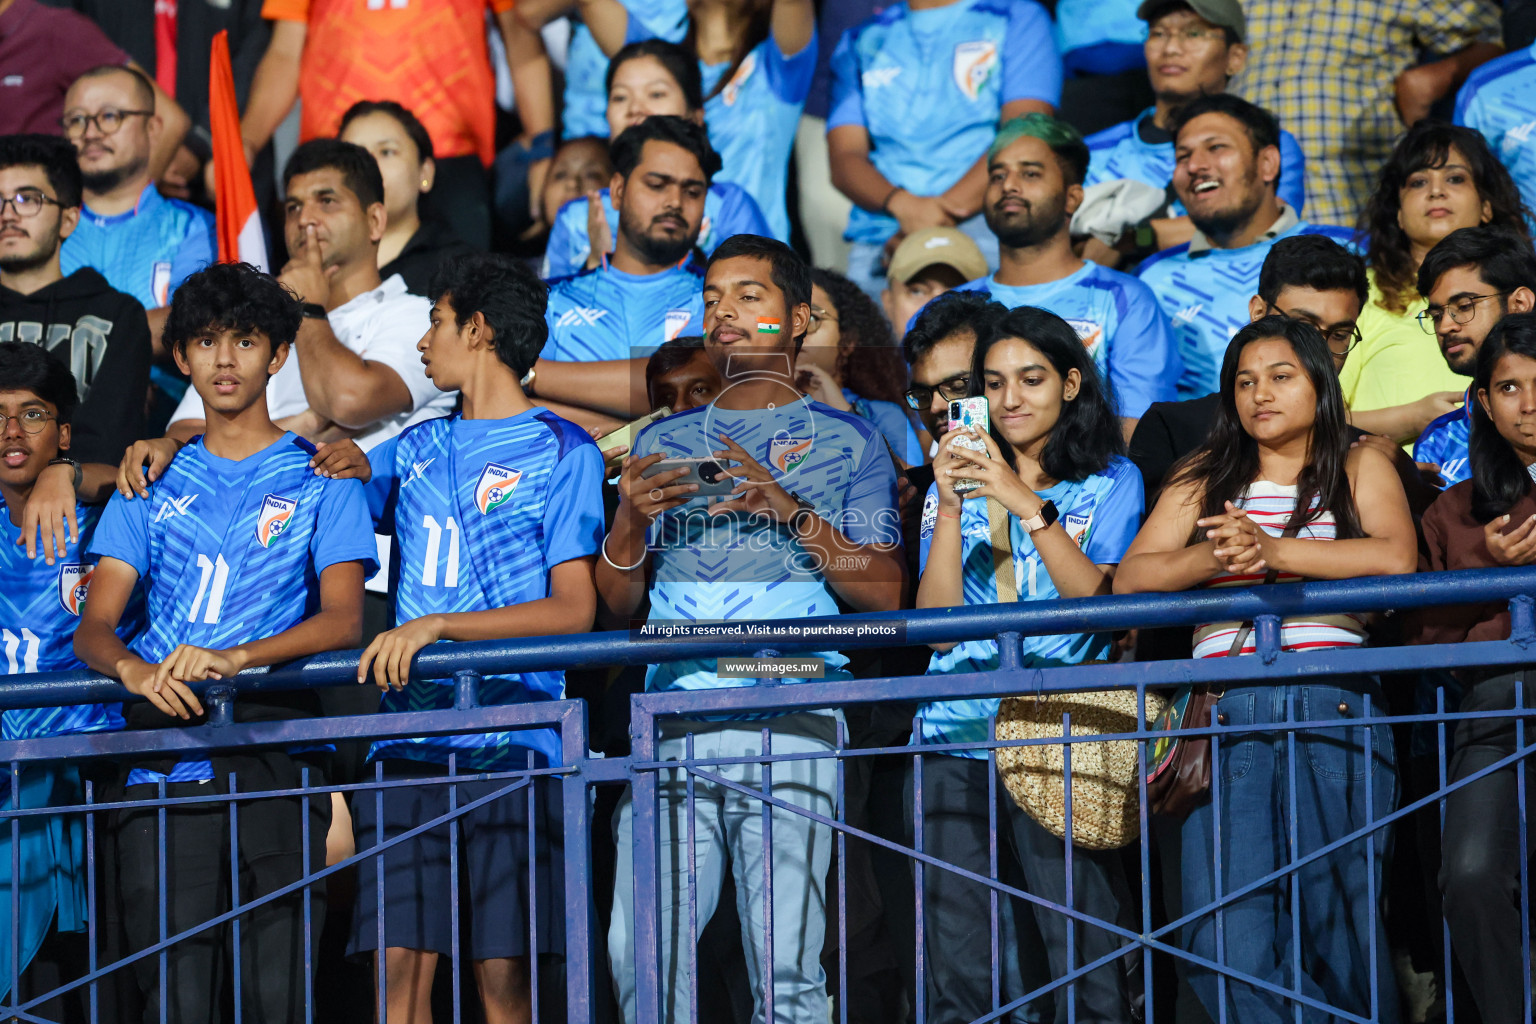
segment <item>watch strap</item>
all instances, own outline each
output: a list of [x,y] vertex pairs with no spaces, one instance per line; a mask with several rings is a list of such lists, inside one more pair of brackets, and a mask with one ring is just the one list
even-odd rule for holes
[[47,464],[48,466],[65,465],[72,467],[73,473],[73,485],[77,490],[83,481],[83,468],[78,461],[70,457],[60,455],[50,460]]
[[328,313],[324,306],[318,303],[307,302],[302,304],[301,308],[302,316],[311,319],[315,319],[328,320]]
[[1020,520],[1026,532],[1031,534],[1047,528],[1056,522],[1059,514],[1053,501],[1045,500],[1039,511],[1031,517]]

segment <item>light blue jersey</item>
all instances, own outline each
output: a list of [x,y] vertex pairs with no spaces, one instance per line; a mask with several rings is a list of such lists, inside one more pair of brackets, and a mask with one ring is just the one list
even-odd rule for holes
[[1031,286],[1007,286],[996,283],[991,276],[962,284],[958,290],[990,292],[992,298],[1011,309],[1026,306],[1042,307],[1066,320],[1076,331],[1109,385],[1120,416],[1139,418],[1153,402],[1173,400],[1182,369],[1167,320],[1147,286],[1135,278],[1088,261],[1082,268],[1057,281]]
[[[571,39],[567,50],[564,93],[561,114],[561,134],[564,140],[588,136],[606,138],[609,134],[605,82],[609,61],[583,22],[573,17]],[[633,0],[625,5],[628,9],[627,43],[649,38],[661,38],[674,43],[681,43],[688,30],[688,14],[685,0]]]
[[1353,234],[1346,229],[1300,222],[1270,238],[1236,249],[1209,248],[1190,254],[1188,244],[1172,247],[1147,259],[1136,273],[1151,290],[1171,322],[1183,370],[1177,389],[1179,399],[1202,397],[1219,389],[1221,363],[1230,339],[1250,321],[1248,302],[1257,291],[1261,267],[1274,243],[1282,238],[1306,234],[1323,234],[1353,249]]
[[[856,124],[869,132],[871,162],[891,184],[923,196],[939,195],[955,184],[988,149],[1004,105],[1027,99],[1059,104],[1063,69],[1053,41],[1050,17],[1034,0],[961,0],[943,7],[914,11],[900,1],[844,34],[832,56],[832,103],[827,129]],[[895,218],[854,206],[845,237],[853,242],[882,243],[898,230]]]
[[[149,497],[127,500],[115,493],[100,520],[90,551],[94,556],[115,558],[134,568],[146,590],[149,626],[130,647],[148,663],[159,663],[181,643],[219,651],[286,631],[319,609],[319,575],[330,565],[348,561],[362,562],[365,577],[376,569],[374,536],[361,483],[351,480],[331,480],[317,476],[308,464],[315,448],[290,432],[261,451],[237,462],[210,453],[199,438],[183,448],[149,490]],[[172,783],[213,778],[210,762],[182,761],[167,777]],[[159,774],[138,767],[129,774],[128,785],[158,781]]]
[[[1085,188],[1109,180],[1132,179],[1170,191],[1175,164],[1174,141],[1170,134],[1151,123],[1156,108],[1149,107],[1135,118],[1095,133],[1086,139],[1091,159],[1084,183]],[[1282,129],[1280,135],[1281,170],[1277,190],[1278,197],[1299,214],[1304,211],[1306,170],[1304,153],[1294,136]],[[1187,212],[1175,198],[1169,209],[1172,216],[1182,216]]]
[[703,269],[689,262],[652,275],[633,275],[615,269],[605,261],[600,267],[551,282],[546,313],[549,336],[541,355],[546,360],[584,362],[647,357],[658,346],[677,337],[703,334]]
[[[471,612],[524,604],[550,597],[550,571],[563,562],[596,555],[603,531],[602,456],[585,431],[541,408],[503,420],[468,420],[455,416],[425,421],[372,450],[368,503],[381,533],[394,535],[390,572],[397,625],[426,615]],[[476,771],[510,770],[527,765],[527,750],[537,751],[545,765],[561,761],[558,735],[552,728],[487,734],[463,734],[383,741],[373,745],[370,758],[401,758],[445,764],[456,753],[458,768]],[[479,688],[483,706],[560,699],[564,693],[564,671],[553,670],[485,677]],[[382,712],[452,709],[453,680],[416,681],[382,696]]]
[[[0,497],[0,577],[5,581],[0,590],[0,639],[6,675],[79,670],[85,667],[73,652],[73,637],[95,565],[95,557],[83,554],[90,548],[101,509],[76,505],[79,542],[51,567],[41,555],[29,560],[20,541],[20,529],[12,524],[10,509]],[[86,704],[68,706],[4,711],[0,734],[6,740],[122,729],[121,704]],[[129,642],[143,625],[142,601],[137,591],[118,628],[119,635]]]
[[146,187],[133,211],[113,216],[96,215],[84,205],[76,230],[64,241],[61,251],[61,269],[66,276],[85,265],[99,271],[113,288],[133,296],[148,310],[168,305],[171,295],[187,277],[218,259],[214,215],[189,203],[162,197],[153,184]]
[[1515,181],[1527,206],[1536,205],[1536,141],[1531,138],[1536,126],[1536,44],[1483,64],[1470,75],[1458,93],[1454,116],[1455,122],[1481,132]]
[[[1064,481],[1038,495],[1056,504],[1061,525],[1095,565],[1118,565],[1140,526],[1144,496],[1141,475],[1127,459],[1114,457],[1104,471],[1078,482]],[[998,599],[986,499],[967,499],[961,504],[962,586],[965,605],[996,604]],[[914,741],[924,743],[986,742],[992,739],[989,724],[1000,703],[995,697],[928,703],[919,708],[921,727]],[[1109,632],[1023,638],[1023,665],[1029,669],[1068,665],[1106,657],[1111,641]],[[1059,592],[1018,517],[1008,517],[1019,601],[1059,599]],[[995,640],[966,641],[932,656],[928,673],[941,674],[993,671],[999,666]],[[938,514],[938,484],[933,484],[926,496],[920,530],[920,563],[926,572],[930,546]],[[957,756],[986,758],[987,750],[954,751]]]
[[788,163],[799,119],[810,88],[816,62],[817,42],[814,32],[810,42],[794,55],[785,55],[771,35],[745,56],[728,82],[715,92],[730,63],[711,65],[700,62],[705,97],[705,116],[711,142],[723,161],[719,179],[739,185],[751,195],[768,221],[770,236],[789,242],[789,221],[786,203]]
[[911,419],[901,406],[891,402],[864,398],[843,387],[842,392],[845,399],[853,407],[853,411],[874,424],[892,453],[909,466],[923,464],[926,453]]
[[1431,463],[1440,466],[1440,474],[1446,488],[1471,478],[1472,473],[1469,458],[1471,394],[1469,389],[1462,407],[1450,411],[1438,417],[1427,426],[1413,447],[1414,462]]
[[[815,505],[816,511],[857,543],[899,544],[895,468],[877,428],[864,418],[803,398],[772,409],[737,410],[703,406],[668,417],[642,430],[633,447],[636,458],[663,451],[670,457],[709,457],[724,447],[718,436],[726,434],[756,459],[786,488]],[[726,621],[741,619],[788,619],[838,614],[839,609],[830,584],[788,530],[762,519],[732,514],[709,516],[708,498],[698,497],[659,516],[650,539],[653,555],[649,620]],[[713,659],[652,665],[647,674],[647,690],[698,689],[742,684],[717,678]],[[846,657],[834,650],[814,653],[826,659],[827,678],[847,678]]]
[[[712,183],[705,198],[704,215],[697,246],[707,257],[724,238],[741,233],[767,235],[770,229],[757,204],[743,188],[729,182],[717,181]],[[558,212],[547,245],[541,276],[547,280],[570,276],[583,270],[591,250],[587,228],[588,199],[579,197],[564,204]],[[619,216],[610,199],[608,188],[599,192],[611,237],[617,238]]]

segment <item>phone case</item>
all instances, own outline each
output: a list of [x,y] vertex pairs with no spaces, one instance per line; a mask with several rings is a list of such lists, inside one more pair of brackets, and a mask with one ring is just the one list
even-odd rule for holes
[[[952,431],[965,427],[975,427],[981,431],[988,431],[990,426],[987,400],[983,395],[950,401],[948,430]],[[979,438],[961,436],[952,441],[955,446],[985,454],[987,450],[984,442]],[[954,489],[957,493],[964,493],[975,489],[981,485],[979,481],[968,478],[961,478],[955,482]]]

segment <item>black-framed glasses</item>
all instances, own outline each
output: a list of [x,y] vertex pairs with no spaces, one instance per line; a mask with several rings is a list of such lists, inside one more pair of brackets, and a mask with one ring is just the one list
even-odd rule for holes
[[40,409],[28,409],[12,416],[8,416],[0,412],[0,434],[4,433],[10,420],[16,419],[25,433],[34,435],[42,432],[48,422],[56,417]]
[[1322,326],[1309,317],[1295,315],[1270,304],[1267,309],[1268,312],[1278,314],[1289,319],[1310,324],[1318,329],[1333,354],[1339,356],[1345,356],[1364,339],[1357,323],[1341,323],[1328,327]]
[[1502,291],[1480,295],[1463,296],[1443,306],[1430,305],[1414,316],[1424,333],[1434,335],[1443,317],[1448,314],[1456,324],[1467,324],[1474,318],[1477,304],[1485,299],[1505,297],[1509,293]]
[[102,135],[110,136],[120,130],[128,117],[135,116],[153,117],[154,110],[121,110],[109,108],[94,114],[86,114],[82,112],[66,113],[59,122],[66,137],[70,139],[78,139],[84,136],[88,126],[93,124]]
[[29,219],[35,217],[48,205],[63,206],[60,202],[35,189],[23,189],[9,196],[0,193],[0,214],[3,214],[5,208],[8,204],[20,219]]
[[945,401],[954,401],[968,396],[970,383],[968,374],[950,378],[933,387],[914,385],[903,393],[909,407],[915,411],[922,411],[931,407],[933,394],[937,392]]

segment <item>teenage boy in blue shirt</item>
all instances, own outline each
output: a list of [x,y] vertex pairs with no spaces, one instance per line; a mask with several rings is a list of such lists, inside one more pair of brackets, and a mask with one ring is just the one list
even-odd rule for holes
[[[397,625],[374,639],[359,661],[359,683],[370,677],[384,690],[381,711],[392,712],[453,708],[452,680],[408,680],[413,655],[431,643],[585,632],[597,610],[593,573],[603,525],[603,458],[585,430],[530,402],[518,384],[545,345],[545,285],[518,262],[500,255],[468,254],[443,265],[434,283],[430,327],[417,346],[435,386],[463,396],[462,413],[417,424],[363,456],[352,443],[327,446],[316,467],[324,474],[368,476],[369,505],[379,529],[395,537],[391,570]],[[487,1022],[530,1021],[531,954],[561,954],[564,949],[562,806],[552,779],[533,779],[536,806],[532,823],[525,795],[494,800],[458,819],[467,878],[463,901],[469,924],[468,947]],[[438,960],[456,947],[446,895],[452,890],[449,827],[441,827],[383,854],[387,1018],[430,1021],[432,980]],[[369,753],[388,778],[433,778],[455,771],[503,772],[560,762],[559,734],[548,729],[381,740]],[[447,785],[393,787],[355,802],[358,847],[365,848],[449,812]],[[487,676],[479,686],[482,705],[555,700],[565,695],[562,670]],[[358,902],[351,949],[378,952],[378,905],[369,897]],[[459,806],[507,787],[505,778],[458,784]],[[369,856],[360,863],[359,892],[372,893],[378,884],[378,859]],[[529,950],[530,915],[537,917],[539,949]],[[531,866],[538,886],[530,892]]]
[[[361,484],[325,478],[312,470],[313,446],[272,423],[266,404],[266,384],[287,359],[302,316],[298,303],[276,280],[245,264],[216,264],[187,278],[172,300],[165,331],[166,342],[206,406],[206,432],[182,448],[143,497],[114,496],[102,516],[90,551],[99,558],[74,651],[90,668],[116,678],[146,702],[129,706],[129,726],[147,728],[193,724],[205,711],[190,685],[361,643],[363,579],[374,570],[374,539]],[[200,932],[169,949],[165,989],[161,991],[157,957],[145,957],[134,968],[150,1020],[198,1022],[217,1019],[230,971],[240,971],[243,1010],[255,1020],[300,1020],[304,1013],[305,929],[316,935],[323,912],[323,887],[316,885],[308,922],[300,893],[265,904],[244,918],[240,961],[234,963],[228,924]],[[115,881],[131,949],[142,949],[159,941],[158,859],[167,857],[166,924],[172,934],[207,921],[231,908],[231,827],[224,806],[206,803],[172,810],[162,833],[156,809],[124,809],[113,816]],[[321,794],[304,798],[283,797],[242,803],[238,819],[238,869],[242,903],[283,887],[322,866],[332,801]],[[228,791],[237,777],[241,792],[324,784],[319,761],[279,750],[243,751],[206,758],[140,760],[130,765],[124,784],[126,799],[192,796]],[[291,718],[317,714],[315,694],[244,695],[234,705],[237,720]],[[144,586],[150,626],[129,646],[115,633],[130,594]]]

